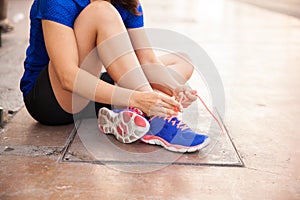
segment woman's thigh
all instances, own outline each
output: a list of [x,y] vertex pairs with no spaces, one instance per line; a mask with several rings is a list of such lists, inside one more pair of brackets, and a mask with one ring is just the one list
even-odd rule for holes
[[[102,64],[99,58],[97,51],[97,24],[95,24],[95,21],[101,22],[99,20],[95,19],[97,16],[94,9],[95,5],[91,6],[92,3],[81,12],[77,18],[74,23],[74,32],[76,39],[78,55],[78,67],[88,72],[97,77],[99,77],[102,69]],[[77,113],[84,109],[89,102],[89,100],[71,92],[64,89],[60,83],[59,79],[55,71],[51,61],[50,61],[49,65],[49,69],[50,81],[56,98],[60,106],[66,111],[70,113]]]
[[[97,117],[98,112],[101,107],[105,107],[110,108],[110,105],[92,102],[92,101],[80,112],[74,115],[65,111],[59,104],[54,94],[50,81],[49,77],[48,66],[46,66],[41,72],[38,77],[33,88],[25,98],[24,100],[26,108],[32,117],[37,121],[45,125],[63,125],[72,123],[76,120],[82,118],[93,117]],[[113,81],[107,73],[101,73],[100,79],[113,85]]]
[[24,99],[25,105],[28,111],[33,118],[39,122],[46,125],[61,125],[68,124],[73,122],[73,115],[63,110],[59,104],[56,98],[52,89],[50,82],[48,70],[48,66],[45,67],[40,73],[31,91],[26,96]]

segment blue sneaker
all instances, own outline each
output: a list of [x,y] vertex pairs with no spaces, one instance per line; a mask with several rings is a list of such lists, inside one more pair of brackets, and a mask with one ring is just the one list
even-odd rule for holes
[[193,132],[187,125],[183,123],[176,117],[163,118],[159,117],[154,117],[149,120],[150,124],[150,130],[146,134],[146,135],[141,138],[142,141],[149,144],[160,145],[166,149],[170,151],[183,153],[188,152],[194,152],[203,148],[207,146],[210,140],[207,135],[204,135]]

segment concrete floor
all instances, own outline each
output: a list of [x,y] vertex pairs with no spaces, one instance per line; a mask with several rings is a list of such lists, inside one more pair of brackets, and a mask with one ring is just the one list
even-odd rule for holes
[[226,109],[223,121],[246,167],[223,167],[187,165],[170,165],[148,173],[128,173],[100,164],[60,162],[61,156],[74,125],[58,127],[48,127],[35,123],[22,106],[18,85],[18,80],[22,72],[22,61],[25,51],[28,28],[28,21],[15,14],[22,12],[26,15],[31,1],[19,0],[10,0],[10,19],[14,21],[16,30],[12,33],[3,36],[2,45],[0,49],[0,72],[1,105],[12,110],[20,110],[0,132],[0,199],[160,199],[249,199],[292,200],[300,199],[300,152],[299,148],[300,136],[298,126],[300,119],[300,70],[299,66],[300,56],[300,22],[298,18],[270,11],[237,1],[223,0],[193,0],[187,1],[181,0],[149,1],[143,0],[147,27],[166,28],[184,34],[199,44],[207,53],[213,61],[222,79],[226,97]]

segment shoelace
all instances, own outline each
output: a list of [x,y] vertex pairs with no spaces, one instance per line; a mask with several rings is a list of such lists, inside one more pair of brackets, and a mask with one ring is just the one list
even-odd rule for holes
[[[175,126],[176,124],[176,127],[182,129],[180,130],[185,130],[189,128],[188,126],[176,117],[165,117],[167,118],[163,118],[169,122],[169,123],[172,122],[172,126]],[[196,96],[201,102],[205,108],[207,110],[217,123],[220,129],[222,134],[225,134],[223,127],[218,119],[208,107],[203,100],[198,94],[195,94]],[[128,109],[142,116],[144,116],[144,114],[140,109],[132,107],[128,107]],[[182,99],[182,97],[179,102],[181,103]]]
[[217,123],[220,129],[222,134],[225,134],[223,127],[218,119],[208,107],[202,99],[198,94],[195,94],[197,97],[201,102],[205,108],[207,110]]
[[[222,134],[225,134],[223,127],[218,119],[208,107],[203,100],[198,94],[195,94],[196,96],[201,102],[205,108],[207,110],[217,123],[220,129]],[[175,109],[173,110],[178,112],[178,110],[175,106],[174,108]],[[180,104],[183,98],[182,96],[179,101]]]
[[179,130],[179,128],[184,131],[185,130],[190,128],[184,123],[176,117],[172,116],[174,117],[165,117],[164,119],[168,121],[169,124],[171,121],[172,125],[173,126],[177,125],[175,126],[178,128]]

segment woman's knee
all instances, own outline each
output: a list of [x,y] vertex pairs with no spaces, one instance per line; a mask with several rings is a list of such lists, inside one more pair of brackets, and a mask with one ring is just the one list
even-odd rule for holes
[[97,23],[101,23],[102,24],[107,22],[110,23],[115,22],[119,20],[121,20],[121,18],[116,8],[110,3],[106,1],[95,1],[91,3],[82,11],[89,15],[90,19],[95,22]]
[[75,33],[79,51],[80,62],[81,64],[96,46],[95,44],[97,44],[108,38],[112,35],[117,31],[121,32],[125,29],[120,15],[116,9],[111,3],[104,1],[94,1],[85,8],[82,11],[75,21],[74,26],[74,33]]
[[76,34],[80,33],[79,34],[87,36],[95,43],[94,39],[98,43],[106,39],[112,35],[120,33],[126,31],[124,24],[120,15],[116,8],[110,3],[105,1],[94,1],[87,6],[80,14],[77,18],[74,25],[74,29]]
[[192,63],[191,59],[188,54],[181,52],[177,52],[176,54],[178,57],[178,61],[180,64],[180,65],[184,66],[185,70],[184,69],[185,73],[185,76],[186,80],[190,79],[190,77],[191,77],[194,70],[194,67]]
[[162,62],[168,66],[169,66],[179,75],[186,80],[189,80],[192,75],[193,71],[194,71],[194,67],[190,58],[187,53],[177,52],[175,53],[168,54],[166,55],[161,57]]

